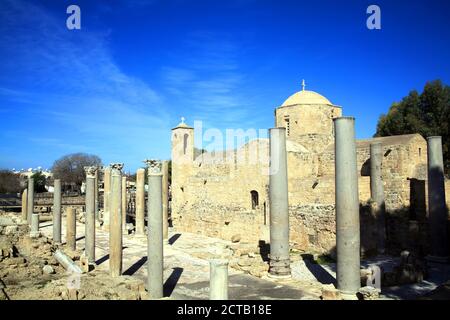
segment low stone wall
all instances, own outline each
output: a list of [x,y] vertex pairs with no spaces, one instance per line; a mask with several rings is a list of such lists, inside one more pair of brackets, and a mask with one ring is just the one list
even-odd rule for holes
[[[85,195],[67,196],[63,194],[61,199],[62,205],[84,205],[85,203]],[[53,205],[53,193],[46,193],[44,194],[36,194],[35,197],[35,205],[46,206],[46,205],[51,206]]]

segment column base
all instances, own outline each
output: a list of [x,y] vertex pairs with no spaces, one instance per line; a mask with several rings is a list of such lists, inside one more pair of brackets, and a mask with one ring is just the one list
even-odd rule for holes
[[280,259],[280,257],[274,256],[269,255],[270,260],[269,263],[269,269],[268,276],[275,279],[287,279],[291,278],[290,258],[289,257]]
[[449,258],[447,255],[446,257],[436,256],[428,255],[426,258],[426,260],[430,262],[437,263],[445,264],[449,263]]
[[267,277],[272,279],[279,280],[285,280],[293,278],[291,274],[274,274],[269,272],[268,274],[267,272]]

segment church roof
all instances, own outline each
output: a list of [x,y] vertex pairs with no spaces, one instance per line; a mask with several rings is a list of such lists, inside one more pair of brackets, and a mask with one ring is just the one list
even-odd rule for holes
[[333,105],[328,99],[316,92],[307,90],[302,90],[298,92],[297,92],[289,97],[282,105],[282,107],[286,106],[307,104],[320,105]]

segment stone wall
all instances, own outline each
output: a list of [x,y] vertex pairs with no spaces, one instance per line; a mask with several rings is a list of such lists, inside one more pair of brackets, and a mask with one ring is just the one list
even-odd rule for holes
[[[240,163],[234,160],[241,153],[249,153],[252,147],[247,145],[233,154],[216,154],[213,161],[211,154],[205,154],[198,158],[189,166],[184,164],[175,169],[174,173],[182,171],[177,180],[179,189],[172,189],[174,202],[173,213],[174,225],[181,230],[229,239],[234,235],[239,235],[244,241],[253,242],[264,240],[270,219],[268,192],[268,177],[265,173],[268,167],[266,163]],[[334,182],[334,148],[330,145],[326,153],[318,154],[303,152],[288,152],[288,159],[290,227],[290,238],[293,246],[300,250],[325,253],[333,253],[335,242]],[[386,207],[388,214],[388,238],[394,251],[407,247],[411,244],[410,205],[411,181],[420,181],[425,186],[426,160],[426,143],[422,137],[416,136],[401,144],[383,144],[384,155],[382,171],[385,187]],[[376,249],[376,233],[375,220],[370,209],[370,192],[369,143],[358,143],[357,155],[359,176],[359,191],[361,206],[361,216],[363,252],[370,252]],[[258,192],[258,206],[252,210],[251,190]],[[252,143],[263,149],[268,149],[267,139]],[[423,151],[419,154],[413,152],[420,147]],[[420,216],[426,216],[423,211]]]
[[276,127],[284,127],[288,130],[288,135],[287,139],[292,140],[306,147],[309,151],[314,153],[321,152],[329,145],[333,142],[333,124],[332,119],[341,116],[342,112],[341,107],[326,105],[295,105],[282,107],[275,109],[275,123]]
[[[194,149],[194,130],[181,122],[172,132],[172,218],[174,226],[178,229],[228,239],[237,234],[243,241],[254,242],[268,239],[267,234],[270,217],[270,206],[268,196],[268,163],[269,146],[267,139],[254,140],[236,150],[208,153],[197,156]],[[290,239],[293,247],[310,252],[333,253],[335,244],[335,221],[334,140],[333,119],[342,115],[342,108],[328,104],[300,104],[280,107],[275,110],[275,126],[288,128],[287,145],[290,228]],[[388,244],[393,251],[411,247],[411,239],[427,242],[426,212],[426,140],[417,134],[357,140],[357,165],[359,174],[358,185],[361,208],[361,234],[362,252],[367,253],[376,249],[376,217],[372,214],[370,194],[370,143],[381,142],[383,149],[382,176],[384,183],[387,217]],[[249,161],[256,156],[256,162]],[[254,197],[257,193],[257,205]]]

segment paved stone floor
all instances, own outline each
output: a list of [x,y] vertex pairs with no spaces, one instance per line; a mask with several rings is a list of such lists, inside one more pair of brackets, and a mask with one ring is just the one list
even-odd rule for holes
[[[230,242],[189,233],[177,233],[169,232],[169,243],[164,245],[164,295],[173,299],[209,299],[209,264],[208,259],[220,256]],[[289,281],[277,282],[252,276],[236,270],[229,268],[229,299],[319,299],[320,293],[316,286],[300,285],[295,279]],[[123,235],[123,274],[136,277],[145,281],[147,273],[146,265],[147,257],[147,237],[132,235]],[[109,233],[97,227],[96,232],[96,260],[98,269],[107,271],[109,267],[108,253],[109,239]],[[84,224],[77,222],[77,249],[84,249]],[[52,236],[52,222],[40,222],[40,230],[47,238]],[[63,217],[62,226],[62,241],[65,242],[65,220]]]

